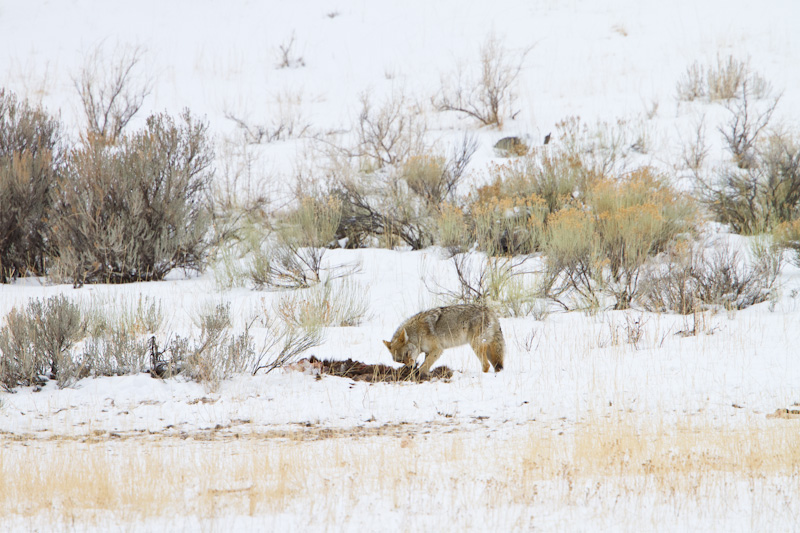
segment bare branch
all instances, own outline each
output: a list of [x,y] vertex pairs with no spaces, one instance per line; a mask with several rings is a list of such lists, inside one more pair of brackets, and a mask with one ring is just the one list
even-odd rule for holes
[[139,110],[152,89],[153,81],[150,77],[137,78],[137,71],[145,51],[140,46],[114,50],[114,57],[106,56],[101,42],[87,57],[78,76],[73,79],[73,83],[79,95],[86,118],[88,131],[114,142],[120,135],[122,131]]

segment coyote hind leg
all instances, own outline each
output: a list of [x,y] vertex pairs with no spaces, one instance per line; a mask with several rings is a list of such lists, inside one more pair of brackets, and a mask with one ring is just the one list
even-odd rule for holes
[[496,373],[500,371],[504,368],[505,344],[503,334],[499,326],[498,326],[490,343],[488,343],[489,349],[489,358]]
[[481,363],[482,368],[482,372],[487,373],[489,370],[489,361],[487,355],[489,351],[489,344],[481,342],[481,341],[477,339],[471,343],[472,348]]
[[504,345],[496,341],[488,344],[488,358],[494,368],[495,372],[499,372],[503,369],[504,357]]

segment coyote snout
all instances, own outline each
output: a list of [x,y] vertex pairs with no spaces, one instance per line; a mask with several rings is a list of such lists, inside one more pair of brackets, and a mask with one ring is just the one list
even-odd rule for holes
[[488,372],[490,362],[496,372],[502,370],[504,357],[504,340],[497,316],[488,307],[476,304],[465,304],[434,308],[421,312],[406,320],[397,330],[390,341],[384,341],[394,360],[407,366],[413,366],[419,354],[424,352],[426,356],[420,370],[425,374],[429,373],[431,367],[441,355],[443,350],[469,343],[481,363],[483,372]]

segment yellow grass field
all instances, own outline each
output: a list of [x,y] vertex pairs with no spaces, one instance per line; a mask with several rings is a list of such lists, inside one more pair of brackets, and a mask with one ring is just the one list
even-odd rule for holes
[[59,530],[101,530],[111,526],[125,530],[192,529],[198,522],[208,531],[227,531],[234,523],[255,531],[267,526],[285,529],[347,530],[380,525],[396,530],[437,529],[568,530],[590,516],[593,524],[625,531],[632,524],[652,523],[655,529],[673,529],[689,513],[688,526],[705,520],[712,529],[738,525],[752,530],[800,517],[800,420],[755,418],[749,427],[736,429],[716,426],[689,418],[673,426],[631,415],[611,419],[600,416],[574,426],[531,422],[497,434],[485,428],[468,429],[463,425],[402,425],[343,431],[312,427],[244,435],[210,431],[174,436],[163,434],[97,434],[89,437],[41,439],[6,435],[0,441],[0,515],[3,521],[21,529],[35,529],[43,524]]

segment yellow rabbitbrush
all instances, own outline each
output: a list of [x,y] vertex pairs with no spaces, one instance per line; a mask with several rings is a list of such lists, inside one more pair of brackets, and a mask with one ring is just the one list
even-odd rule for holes
[[446,349],[463,345],[469,343],[481,363],[483,372],[488,372],[490,362],[496,373],[503,369],[505,344],[499,321],[495,313],[486,306],[478,304],[461,304],[430,309],[414,315],[405,321],[397,330],[390,341],[384,341],[395,362],[403,363],[409,367],[413,366],[419,354],[424,352],[426,356],[420,370],[422,374],[428,374],[431,367]]

